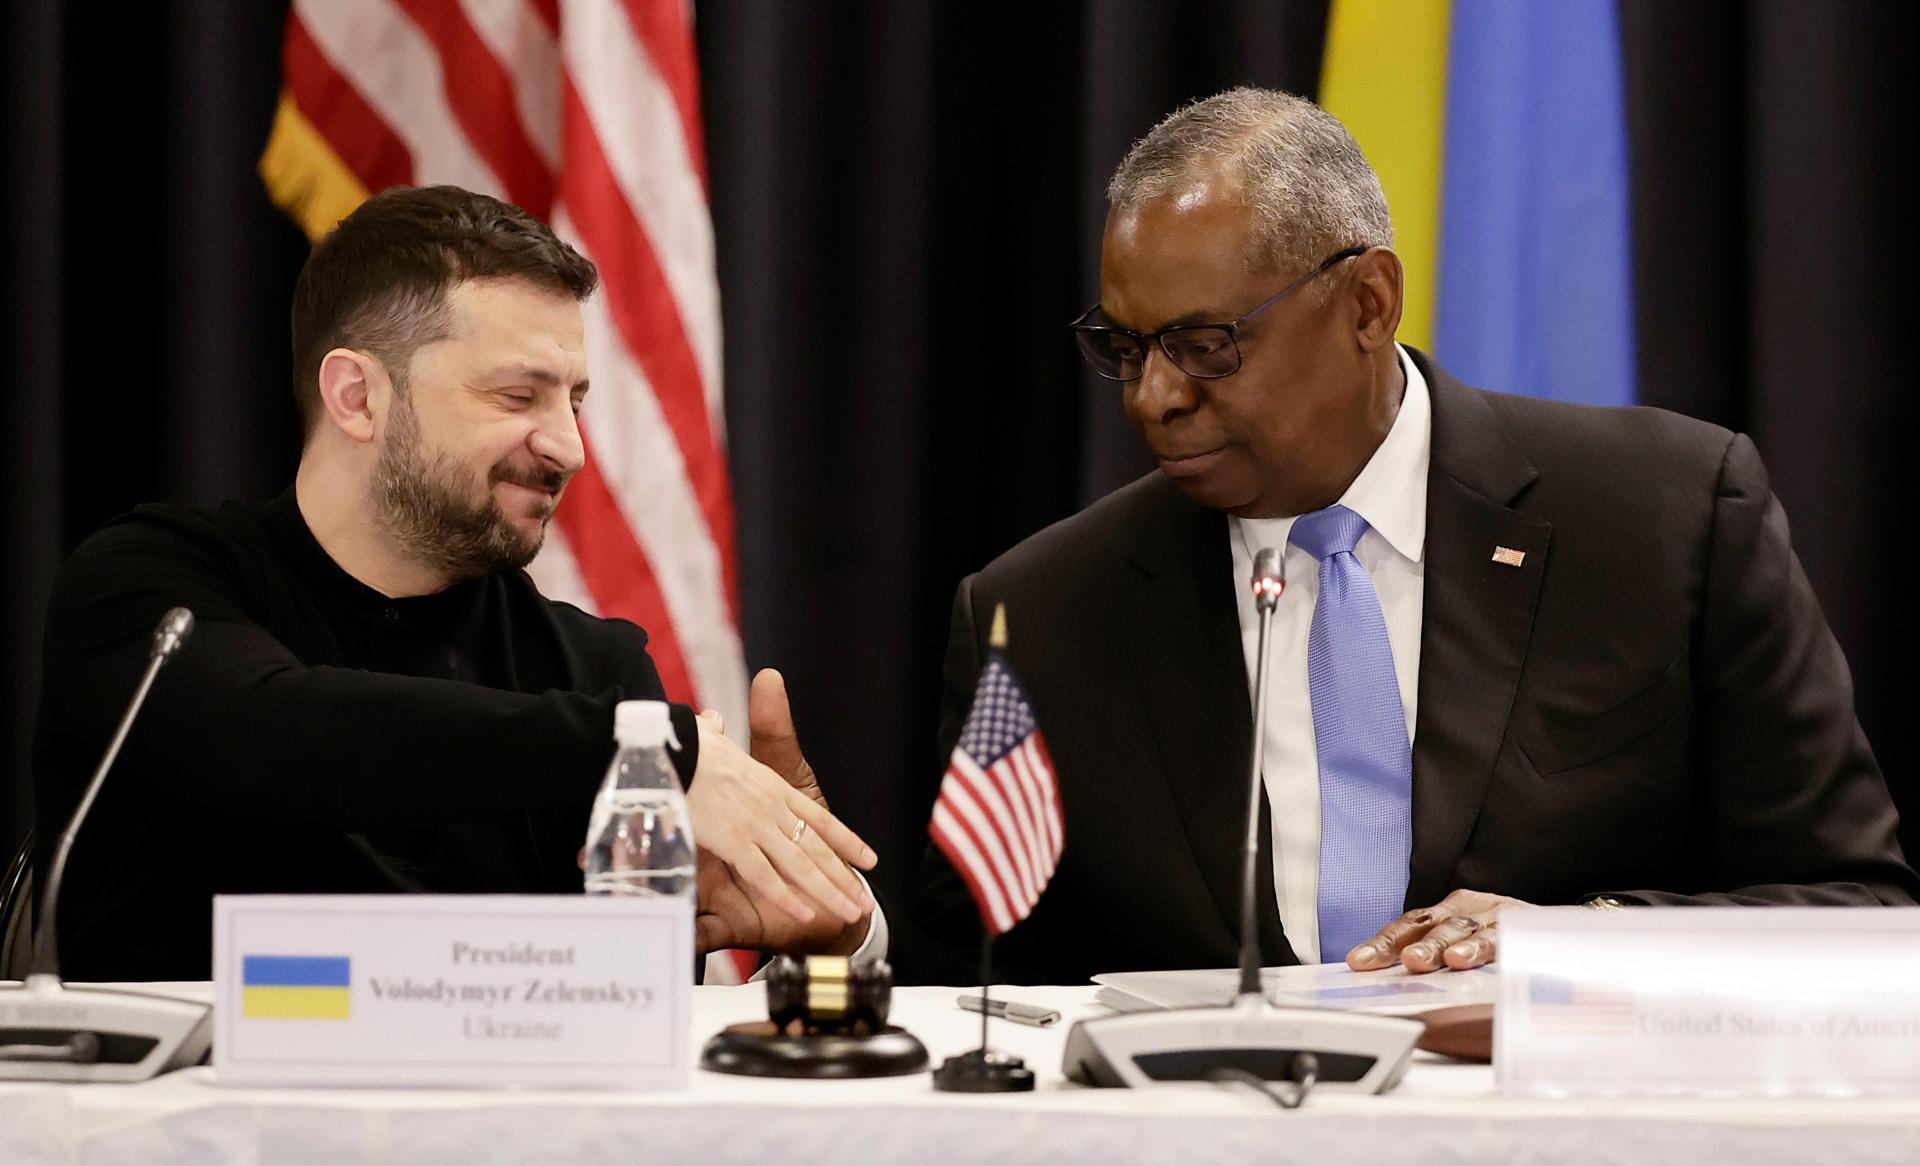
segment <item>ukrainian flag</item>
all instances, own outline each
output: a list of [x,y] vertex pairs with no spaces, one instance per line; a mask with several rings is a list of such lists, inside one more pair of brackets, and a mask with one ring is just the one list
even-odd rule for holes
[[242,1013],[245,1017],[291,1019],[348,1019],[350,1015],[350,961],[349,957],[321,956],[250,955],[243,957]]
[[1612,0],[1332,0],[1320,103],[1346,123],[1381,178],[1408,279],[1399,337],[1430,352],[1453,373],[1478,386],[1595,404],[1631,404],[1636,397],[1628,149],[1618,17]]

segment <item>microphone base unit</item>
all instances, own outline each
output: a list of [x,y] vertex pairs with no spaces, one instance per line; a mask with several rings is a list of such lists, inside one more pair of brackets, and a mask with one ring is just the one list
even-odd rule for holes
[[1140,1088],[1167,1082],[1243,1079],[1248,1075],[1270,1082],[1297,1081],[1300,1064],[1317,1062],[1316,1090],[1370,1094],[1383,1093],[1400,1083],[1425,1024],[1415,1019],[1316,1009],[1276,1007],[1260,996],[1243,996],[1227,1007],[1173,1009],[1123,1014],[1078,1021],[1068,1033],[1062,1070],[1071,1081],[1091,1086]]
[[0,1080],[122,1083],[143,1081],[172,1070],[200,1064],[211,1043],[211,1007],[206,1004],[130,991],[88,987],[66,987],[54,975],[32,975],[24,984],[0,987]]

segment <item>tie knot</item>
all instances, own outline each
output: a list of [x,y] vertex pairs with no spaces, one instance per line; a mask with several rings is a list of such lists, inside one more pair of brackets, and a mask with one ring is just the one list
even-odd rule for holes
[[1368,528],[1367,522],[1357,513],[1342,505],[1337,505],[1302,515],[1293,523],[1288,541],[1306,551],[1318,560],[1323,561],[1333,555],[1352,552],[1361,536]]

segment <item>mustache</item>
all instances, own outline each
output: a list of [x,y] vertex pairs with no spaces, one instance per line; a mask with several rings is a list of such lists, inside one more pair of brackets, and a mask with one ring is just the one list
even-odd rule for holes
[[494,467],[490,475],[492,480],[543,491],[557,496],[570,478],[570,473],[552,469],[530,468],[524,469],[503,463]]

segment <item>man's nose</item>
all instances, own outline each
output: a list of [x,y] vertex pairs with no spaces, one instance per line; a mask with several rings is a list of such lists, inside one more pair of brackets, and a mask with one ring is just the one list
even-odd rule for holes
[[1142,372],[1131,393],[1130,408],[1140,423],[1165,423],[1192,411],[1197,407],[1199,395],[1191,377],[1177,367],[1158,343],[1147,345]]
[[544,410],[539,422],[529,439],[529,449],[544,462],[563,473],[572,474],[584,465],[585,451],[578,418],[570,401],[562,400],[558,405]]

